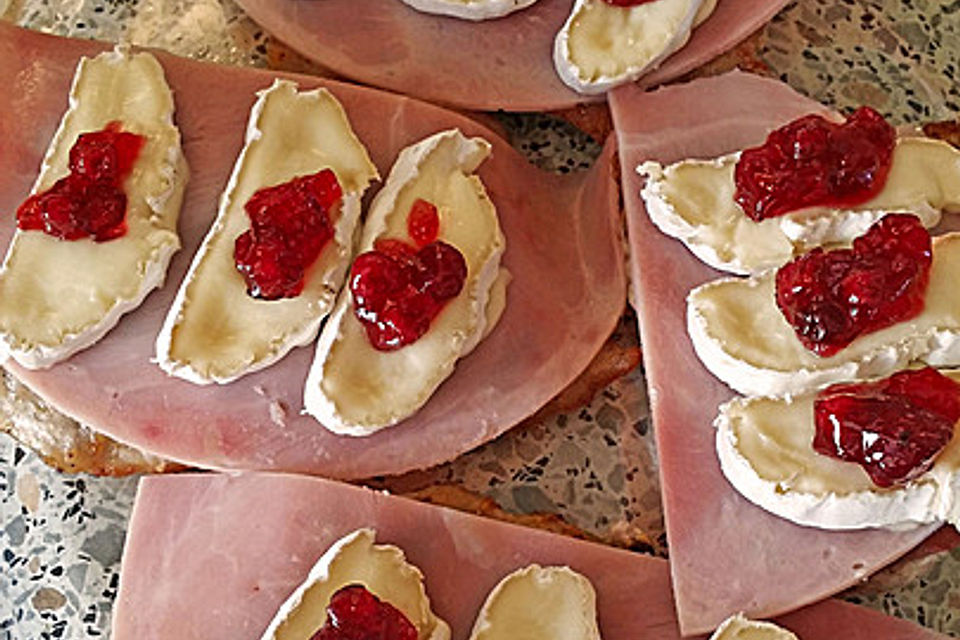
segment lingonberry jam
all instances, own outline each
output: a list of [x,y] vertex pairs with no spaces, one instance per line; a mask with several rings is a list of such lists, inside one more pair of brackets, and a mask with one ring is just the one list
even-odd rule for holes
[[816,432],[812,446],[818,453],[862,465],[875,485],[885,488],[906,482],[927,471],[933,464],[936,457],[952,438],[955,424],[960,418],[960,385],[930,367],[922,369],[900,372],[886,379],[869,383],[836,384],[820,392],[814,406]]
[[334,236],[334,224],[329,216],[342,199],[341,187],[332,169],[325,169],[313,174],[295,178],[285,183],[262,189],[256,192],[244,206],[252,226],[236,239],[234,255],[236,268],[244,277],[249,295],[257,299],[272,300],[299,296],[303,289],[306,272],[318,257],[327,243]]
[[17,224],[21,230],[38,230],[64,240],[87,238],[100,242],[124,236],[127,229],[126,220],[127,198],[122,186],[138,157],[145,140],[143,136],[121,130],[121,123],[114,121],[101,130],[81,134],[70,150],[68,164],[70,173],[47,190],[29,197],[17,210]]
[[751,219],[758,221],[811,206],[852,206],[866,202],[881,191],[889,173],[896,139],[896,132],[879,113],[868,107],[860,107],[842,124],[834,124],[817,115],[806,116],[772,132],[762,146],[744,150],[735,168],[735,199]]
[[417,199],[412,206],[408,219],[408,234],[418,247],[422,247],[436,240],[439,232],[439,216],[436,206],[422,199]]
[[333,595],[327,607],[327,619],[323,626],[309,640],[418,640],[418,630],[402,612],[392,605],[379,599],[364,587],[358,584],[352,584],[342,588]]
[[818,248],[781,267],[776,274],[776,303],[804,347],[820,356],[831,356],[850,344],[857,337],[914,317],[922,311],[932,258],[931,240],[928,232],[914,215],[890,214],[874,224],[868,232],[854,241],[852,248],[827,251]]

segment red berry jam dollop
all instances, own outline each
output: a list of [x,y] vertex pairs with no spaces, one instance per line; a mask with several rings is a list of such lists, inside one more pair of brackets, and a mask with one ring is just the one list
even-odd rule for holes
[[931,239],[927,231],[915,216],[904,214],[889,214],[873,225],[868,232],[854,241],[852,248],[827,251],[818,248],[781,267],[776,274],[776,302],[786,320],[791,324],[804,347],[822,357],[833,355],[848,345],[857,337],[914,317],[922,312],[932,259]]
[[432,321],[442,310],[448,301],[460,294],[467,276],[467,265],[462,253],[455,247],[437,239],[439,224],[436,207],[419,198],[413,205],[407,219],[408,232],[416,246],[399,239],[382,239],[375,242],[373,250],[363,253],[354,260],[349,281],[354,303],[354,314],[364,327],[371,345],[379,351],[392,351],[413,343],[426,333]]
[[418,632],[416,628],[404,614],[389,603],[382,601],[361,585],[355,584],[341,588],[333,595],[327,607],[327,619],[324,625],[309,640],[417,640]]
[[904,483],[926,472],[953,436],[955,424],[960,418],[960,384],[928,367],[923,369],[904,371],[877,382],[832,385],[818,394],[814,408],[816,430],[813,447],[818,453],[862,465],[875,485],[884,488]]
[[842,124],[834,124],[817,115],[806,116],[772,132],[762,146],[744,150],[735,168],[735,199],[747,216],[756,221],[782,215],[791,211],[813,206],[837,207],[858,205],[870,200],[882,190],[890,170],[897,133],[879,113],[868,107],[860,107]]
[[303,291],[306,272],[318,257],[327,243],[334,235],[334,224],[329,216],[342,199],[341,187],[333,170],[325,169],[311,175],[297,177],[285,183],[262,189],[256,192],[244,206],[252,226],[236,239],[234,254],[236,268],[243,275],[249,296],[264,300],[273,300],[296,297]]
[[120,122],[112,121],[103,130],[81,134],[70,149],[68,165],[70,173],[47,190],[29,197],[17,210],[17,224],[21,230],[38,230],[63,240],[90,238],[97,242],[107,241],[123,236],[127,230],[126,217],[127,197],[122,185],[130,173],[146,140],[144,136],[122,131]]

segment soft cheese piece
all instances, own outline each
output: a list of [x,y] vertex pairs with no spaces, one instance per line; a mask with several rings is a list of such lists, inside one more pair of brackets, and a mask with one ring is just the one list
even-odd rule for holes
[[381,600],[397,608],[417,628],[419,640],[449,640],[451,634],[449,625],[433,613],[423,582],[423,574],[406,560],[402,549],[392,545],[375,545],[376,533],[373,529],[363,528],[348,534],[333,544],[318,560],[305,580],[280,607],[276,615],[260,640],[309,640],[326,622],[326,608],[333,594],[343,587],[353,584],[360,584]]
[[695,18],[699,15],[703,0],[658,0],[630,7],[613,6],[601,0],[576,0],[573,10],[556,38],[554,48],[554,63],[560,78],[569,86],[582,94],[600,94],[617,85],[634,80],[656,67],[671,54],[684,46],[689,39]]
[[596,595],[589,579],[567,567],[554,566],[544,567],[534,564],[518,570],[503,578],[490,593],[479,612],[469,640],[507,640],[521,638],[528,640],[600,640],[601,636],[597,625]]
[[152,55],[119,48],[92,58],[81,58],[69,93],[69,106],[46,153],[31,195],[46,190],[68,173],[69,151],[81,133],[102,130],[109,122],[120,121],[123,130],[143,136],[147,139],[123,187],[127,197],[127,232],[119,238],[99,243],[91,239],[62,240],[38,231],[15,231],[0,274],[0,359],[10,356],[27,368],[46,368],[95,343],[116,325],[122,315],[138,306],[151,290],[162,285],[170,259],[180,246],[176,228],[188,171],[181,149],[180,133],[173,122],[174,101],[160,65]]
[[934,238],[932,263],[923,313],[911,319],[859,337],[835,355],[823,358],[805,349],[775,303],[775,269],[746,279],[724,278],[696,287],[688,296],[687,323],[690,338],[701,361],[718,378],[743,395],[769,395],[798,394],[842,381],[885,376],[918,358],[934,365],[960,365],[960,298],[956,294],[956,283],[960,273],[960,234],[953,233]]
[[738,274],[754,273],[784,264],[798,254],[824,244],[850,241],[863,233],[882,216],[894,212],[910,212],[918,216],[926,227],[933,227],[940,221],[941,211],[960,211],[960,151],[943,141],[913,136],[900,138],[895,149],[890,173],[882,191],[870,201],[851,209],[810,208],[757,222],[747,217],[734,199],[734,170],[740,154],[736,152],[710,160],[685,160],[665,166],[653,161],[644,162],[636,170],[647,179],[641,194],[650,218],[661,231],[682,241],[696,256],[714,268]]
[[795,634],[779,626],[772,623],[749,620],[741,614],[736,614],[723,622],[709,640],[799,640]]
[[450,16],[470,20],[483,20],[501,17],[522,9],[534,4],[538,0],[401,0],[415,9],[422,12]]
[[[354,234],[361,210],[360,199],[377,172],[361,142],[357,138],[339,101],[325,88],[300,93],[293,82],[277,79],[270,88],[260,92],[251,112],[243,148],[221,198],[218,214],[184,279],[157,339],[157,362],[166,372],[198,384],[225,383],[275,363],[293,348],[313,342],[341,287],[352,253]],[[336,231],[306,275],[303,292],[296,297],[265,301],[248,296],[245,281],[234,265],[235,239],[250,228],[250,219],[243,207],[256,191],[331,167],[343,190],[342,204],[330,214]]]
[[[902,486],[884,489],[875,486],[860,465],[819,454],[811,447],[815,433],[814,412],[815,392],[784,398],[737,398],[721,406],[716,422],[716,447],[722,470],[732,485],[750,501],[775,514],[802,525],[828,529],[901,528],[934,522],[957,522],[960,506],[955,497],[960,486],[960,437],[955,436],[937,458],[933,467],[926,473]],[[960,381],[960,371],[944,372],[955,380]]]
[[467,265],[467,277],[462,290],[433,320],[427,333],[411,344],[390,352],[377,351],[370,343],[365,330],[353,313],[353,299],[348,287],[344,289],[318,341],[315,359],[305,385],[305,408],[326,427],[340,434],[363,436],[396,423],[416,412],[453,371],[456,360],[470,352],[499,317],[500,305],[487,303],[503,296],[490,294],[498,280],[508,276],[498,265],[506,245],[494,208],[479,177],[472,174],[490,152],[490,145],[482,138],[466,138],[457,130],[445,130],[401,151],[386,183],[371,205],[358,252],[372,249],[377,238],[407,238],[407,215],[416,199],[423,199],[437,206],[440,219],[439,238],[461,250]]

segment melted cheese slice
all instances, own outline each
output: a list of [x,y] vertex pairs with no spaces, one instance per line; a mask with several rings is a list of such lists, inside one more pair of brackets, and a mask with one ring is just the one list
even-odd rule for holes
[[725,620],[709,640],[799,640],[795,634],[772,623],[749,620],[740,613]]
[[744,279],[724,278],[695,288],[688,296],[687,331],[697,354],[706,367],[723,382],[744,395],[771,395],[798,394],[837,382],[889,375],[916,358],[940,366],[960,365],[960,296],[956,296],[956,284],[960,275],[960,234],[954,233],[934,238],[933,257],[924,310],[914,318],[862,336],[833,356],[820,357],[804,348],[775,303],[775,270]]
[[48,149],[31,195],[49,189],[55,182],[69,174],[68,153],[81,133],[102,130],[111,121],[120,121],[123,130],[145,136],[146,141],[123,187],[128,198],[126,235],[99,244],[91,239],[64,241],[39,231],[15,231],[0,274],[0,357],[10,356],[27,368],[46,368],[95,343],[119,321],[121,315],[137,307],[152,289],[162,285],[170,259],[180,245],[176,227],[188,173],[178,130],[173,123],[174,101],[162,69],[153,55],[118,49],[90,59],[81,58],[69,94],[69,106]]
[[554,62],[560,78],[573,89],[584,94],[600,94],[620,84],[634,80],[654,69],[671,54],[685,45],[688,40],[696,18],[704,19],[709,15],[710,3],[704,13],[700,13],[705,0],[658,0],[631,7],[616,7],[600,0],[576,0],[570,15],[555,39]]
[[[353,131],[340,103],[325,88],[300,93],[293,82],[278,80],[268,89],[260,92],[249,119],[245,143],[220,202],[218,214],[184,280],[157,339],[157,363],[170,374],[198,384],[225,383],[274,363],[295,347],[311,343],[332,306],[352,255],[355,229],[360,216],[360,200],[369,183],[377,177],[377,171]],[[248,296],[244,279],[234,266],[235,239],[251,227],[244,206],[258,189],[287,182],[296,177],[315,173],[328,167],[336,173],[344,194],[342,205],[330,214],[336,232],[307,274],[301,295],[268,302]]]
[[353,302],[349,287],[345,287],[319,339],[316,354],[305,388],[305,409],[330,430],[346,435],[363,436],[394,424],[415,413],[453,371],[456,360],[470,352],[497,321],[503,304],[506,273],[498,267],[505,245],[495,209],[478,177],[472,174],[489,153],[490,145],[480,138],[466,138],[457,130],[449,130],[432,136],[402,151],[387,181],[372,204],[363,231],[360,251],[369,251],[377,238],[407,238],[407,217],[414,201],[421,198],[437,206],[440,219],[439,239],[457,247],[465,259],[468,271],[463,290],[434,318],[427,333],[413,343],[389,353],[373,349],[363,327],[353,314]]
[[326,608],[333,594],[343,587],[353,584],[360,584],[377,597],[400,610],[417,629],[419,640],[448,640],[451,634],[449,626],[432,612],[423,583],[423,576],[417,568],[406,561],[403,551],[393,545],[375,545],[376,532],[371,529],[360,529],[345,536],[332,545],[319,559],[305,580],[282,605],[260,640],[309,640],[326,622]]
[[933,227],[940,221],[941,211],[960,211],[960,151],[945,142],[921,137],[905,137],[898,140],[887,182],[876,197],[853,209],[810,208],[757,222],[747,217],[734,199],[734,171],[739,152],[711,160],[685,160],[665,167],[655,162],[642,163],[636,170],[647,179],[641,194],[651,219],[661,231],[682,241],[697,257],[714,268],[738,274],[748,274],[779,266],[811,248],[829,243],[848,242],[861,235],[878,219],[891,212],[908,212],[917,215],[925,226]]
[[594,589],[587,578],[566,567],[542,567],[532,564],[503,578],[490,593],[480,611],[469,640],[601,640],[597,624],[596,598]]
[[[733,486],[749,500],[768,511],[802,525],[831,529],[853,529],[873,527],[902,528],[937,521],[959,522],[960,506],[955,498],[960,485],[960,435],[955,435],[927,473],[900,487],[883,489],[874,485],[867,474],[858,464],[842,461],[817,453],[812,447],[815,430],[813,413],[815,392],[781,399],[761,397],[736,399],[721,406],[717,420],[716,444],[722,470]],[[960,381],[960,371],[945,372],[955,380]]]
[[483,20],[501,17],[533,5],[538,0],[401,0],[406,4],[421,12],[449,16],[471,20]]

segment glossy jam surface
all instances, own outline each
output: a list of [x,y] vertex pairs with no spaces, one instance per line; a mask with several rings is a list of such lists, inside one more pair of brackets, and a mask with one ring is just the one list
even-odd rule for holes
[[876,485],[885,488],[904,483],[929,470],[937,456],[952,438],[956,422],[960,419],[960,385],[930,367],[924,369],[904,371],[877,382],[834,385],[818,393],[814,408],[816,430],[813,447],[818,453],[861,465]]
[[70,150],[68,164],[70,173],[47,190],[29,197],[17,210],[17,226],[23,230],[38,230],[64,240],[87,238],[100,242],[122,237],[127,231],[126,217],[127,197],[122,185],[130,173],[146,140],[143,136],[121,130],[121,123],[115,121],[108,124],[103,130],[81,134]]
[[342,190],[333,170],[325,169],[314,174],[295,178],[288,182],[262,189],[256,192],[244,206],[252,226],[236,239],[234,255],[236,268],[243,275],[249,296],[267,301],[297,296],[302,292],[306,273],[334,234],[334,224],[329,216],[342,199]]
[[842,124],[834,124],[817,115],[806,116],[772,132],[762,146],[743,151],[735,169],[735,199],[747,216],[757,221],[811,206],[837,207],[858,205],[870,200],[882,190],[891,166],[897,132],[878,113],[868,107],[860,107]]
[[776,297],[777,305],[805,348],[824,358],[835,354],[860,336],[914,317],[922,312],[932,258],[930,235],[915,216],[891,213],[874,224],[868,232],[854,241],[852,248],[827,251],[816,249],[781,267],[776,274]]
[[414,342],[427,332],[432,321],[444,307],[445,303],[460,294],[467,275],[467,266],[462,254],[455,247],[441,241],[435,241],[418,249],[399,240],[385,240],[376,242],[374,250],[362,254],[354,261],[349,282],[354,302],[354,313],[365,329],[371,345],[377,350],[392,351]]
[[333,595],[327,607],[327,619],[324,625],[309,640],[417,640],[418,632],[416,628],[404,614],[389,603],[382,601],[358,583],[341,588]]
[[439,215],[436,206],[422,199],[417,199],[412,206],[408,219],[408,234],[418,247],[422,247],[436,240],[439,232]]

